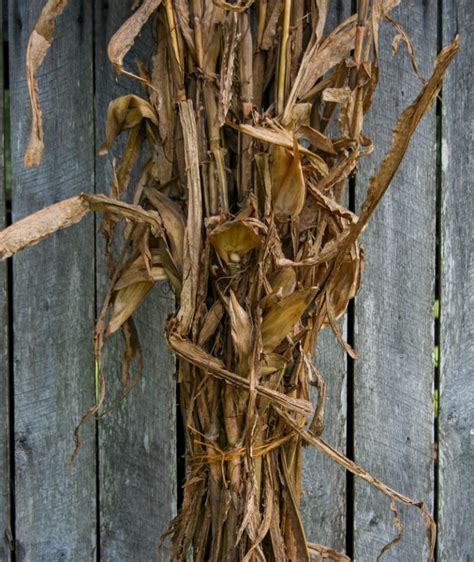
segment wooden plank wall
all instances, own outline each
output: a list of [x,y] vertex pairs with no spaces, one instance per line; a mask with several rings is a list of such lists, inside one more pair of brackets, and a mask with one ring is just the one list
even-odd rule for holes
[[[94,366],[91,336],[94,324],[94,230],[92,217],[73,229],[65,231],[13,259],[14,406],[16,561],[33,562],[52,560],[96,560],[96,500],[95,427],[89,423],[82,432],[82,448],[75,467],[70,471],[68,464],[73,448],[73,431],[81,416],[94,402]],[[9,35],[12,148],[12,209],[14,221],[48,205],[83,191],[89,191],[94,183],[94,157],[92,47],[92,14],[90,2],[71,2],[57,26],[55,47],[40,70],[41,98],[45,122],[45,152],[42,165],[35,169],[24,169],[23,160],[30,127],[30,114],[25,76],[25,49],[33,26],[44,4],[43,0],[10,1],[9,8]]]
[[[440,526],[438,562],[467,562],[474,559],[474,470],[474,385],[472,375],[474,328],[474,268],[470,249],[474,244],[474,201],[471,184],[473,120],[472,67],[474,6],[470,0],[442,0],[439,14],[437,1],[405,1],[393,14],[413,38],[422,73],[428,76],[441,39],[446,45],[459,30],[464,48],[448,77],[438,109],[443,109],[438,121],[434,109],[418,130],[401,170],[364,236],[367,264],[363,283],[348,330],[360,358],[350,367],[330,332],[323,333],[315,362],[328,379],[327,440],[341,451],[354,449],[356,461],[396,489],[436,507]],[[68,470],[74,425],[95,400],[92,337],[94,320],[107,286],[98,225],[92,218],[17,256],[12,262],[11,319],[7,297],[7,268],[0,263],[0,533],[0,562],[66,560],[153,561],[161,533],[176,511],[177,483],[175,363],[164,342],[162,328],[175,303],[165,284],[158,286],[143,304],[137,324],[147,356],[143,378],[131,394],[98,424],[87,423],[82,432],[82,447],[75,469]],[[46,146],[43,164],[38,169],[24,170],[23,159],[31,121],[23,69],[27,39],[45,0],[10,0],[8,11],[12,147],[12,220],[81,191],[107,191],[111,173],[111,157],[95,156],[104,136],[104,120],[109,100],[129,92],[133,82],[115,76],[105,57],[107,42],[128,13],[129,3],[123,0],[72,1],[58,22],[55,43],[40,72]],[[305,453],[303,512],[309,539],[349,552],[359,562],[374,561],[378,550],[395,535],[387,500],[358,480],[346,487],[346,473],[308,448]],[[403,49],[393,59],[390,43],[394,33],[382,26],[381,85],[366,129],[378,148],[362,166],[356,181],[356,207],[362,202],[367,182],[388,146],[394,120],[413,99],[421,86]],[[421,560],[427,555],[419,512],[402,508],[401,516],[406,528],[404,540],[385,555],[383,560],[403,562]],[[119,363],[122,346],[119,336],[106,347],[105,366],[111,402],[121,391]],[[436,330],[431,306],[441,296],[440,344],[441,361],[438,373],[431,360]],[[151,27],[142,34],[130,59],[146,57],[154,37]],[[331,1],[330,23],[338,21],[350,12],[352,0]],[[5,192],[0,188],[0,228],[6,223]],[[432,403],[440,379],[439,418]],[[439,467],[436,463],[434,442],[439,434]],[[9,549],[12,532],[17,540],[14,556]],[[437,179],[443,208],[437,209]],[[436,250],[437,229],[441,235],[441,251]],[[10,497],[15,503],[13,530]],[[15,335],[9,347],[9,324]],[[437,167],[437,154],[442,164],[442,178]]]
[[[177,508],[176,405],[175,361],[166,344],[163,331],[166,318],[175,308],[174,296],[167,283],[159,283],[146,298],[136,316],[138,331],[142,347],[146,349],[143,375],[140,382],[124,401],[99,423],[99,472],[100,540],[101,559],[113,562],[130,562],[154,560],[160,543],[160,534],[165,531]],[[97,146],[103,143],[105,136],[105,119],[109,101],[133,90],[139,95],[143,95],[136,82],[124,77],[117,79],[107,57],[107,43],[130,13],[130,4],[121,0],[96,1],[95,24],[96,130]],[[122,335],[117,335],[106,347],[104,364],[110,397],[109,404],[122,392],[121,380]],[[137,58],[148,63],[155,39],[150,24],[142,33],[127,58],[131,62],[130,71],[138,73],[133,63]],[[108,283],[103,255],[104,241],[102,234],[97,233],[97,245],[98,305],[101,305]],[[97,191],[107,191],[110,185],[113,155],[96,158]]]
[[[10,392],[9,349],[9,325],[7,263],[3,262],[0,265],[0,320],[1,324],[0,331],[0,534],[0,560],[6,562],[10,560],[10,549],[12,539],[11,530],[10,458],[9,446],[10,438],[9,400]],[[4,134],[3,119],[0,118],[0,230],[5,227],[7,222],[6,195],[4,183]],[[0,78],[4,76],[3,59],[3,29],[0,27]],[[4,84],[2,79],[0,85],[0,116],[3,116]],[[0,4],[0,23],[3,18],[3,6]]]
[[442,181],[441,186],[442,196],[441,231],[442,250],[440,347],[441,351],[439,427],[439,483],[438,487],[439,521],[439,560],[474,561],[474,502],[472,498],[474,490],[474,263],[473,255],[474,241],[473,217],[474,213],[473,171],[474,101],[474,73],[472,65],[472,55],[474,48],[474,3],[470,0],[445,0],[442,18],[443,40],[448,43],[456,32],[461,36],[462,49],[449,73],[443,89],[442,104],[442,149],[441,153]]
[[[354,365],[354,448],[356,462],[400,492],[433,505],[433,399],[434,369],[432,357],[434,336],[433,308],[435,275],[436,159],[436,117],[433,110],[422,122],[412,141],[403,163],[380,207],[372,219],[363,238],[367,260],[362,288],[355,302],[354,344],[359,356]],[[369,159],[361,164],[356,183],[357,209],[364,199],[369,177],[373,175],[390,143],[392,129],[399,114],[414,100],[422,85],[414,73],[404,48],[395,58],[391,53],[391,39],[396,33],[385,23],[381,28],[381,72],[380,83],[365,131],[375,142],[376,149]],[[374,554],[395,536],[387,499],[360,481],[356,481],[354,491],[354,557],[361,561],[375,560]],[[393,11],[392,16],[403,25],[412,38],[423,76],[429,76],[437,50],[437,2],[410,2]],[[404,539],[384,556],[384,560],[421,560],[426,545],[422,521],[417,510],[402,508],[400,514],[406,527]]]

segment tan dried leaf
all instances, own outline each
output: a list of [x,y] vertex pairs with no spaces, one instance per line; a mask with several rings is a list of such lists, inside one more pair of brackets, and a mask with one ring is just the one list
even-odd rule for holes
[[29,247],[35,245],[55,232],[77,223],[86,216],[90,209],[88,203],[80,196],[76,196],[52,205],[16,222],[12,225],[0,232],[0,260],[4,260],[21,250]]
[[235,220],[223,224],[217,227],[210,232],[208,236],[209,241],[216,250],[221,258],[227,263],[239,263],[244,256],[259,245],[261,241],[261,236],[256,232],[254,227],[248,224],[247,220]]
[[280,343],[292,330],[299,321],[306,309],[313,300],[317,292],[317,288],[313,288],[302,290],[294,293],[286,297],[271,307],[264,317],[262,323],[262,339],[265,352],[272,352]]
[[163,222],[164,229],[168,239],[172,253],[173,260],[177,267],[179,273],[181,274],[183,266],[183,250],[185,227],[185,220],[181,209],[178,204],[173,201],[168,197],[156,189],[146,188],[145,193],[148,199],[158,212]]
[[277,218],[282,219],[299,215],[304,205],[306,192],[304,175],[297,141],[294,135],[293,150],[293,154],[290,153],[280,156],[276,153],[272,166],[272,201],[275,214]]
[[323,92],[322,97],[323,101],[344,104],[348,103],[351,97],[352,90],[348,87],[344,87],[340,88],[326,88]]
[[118,291],[115,298],[110,321],[105,335],[110,335],[117,331],[123,324],[138,308],[146,296],[153,286],[155,282],[147,281],[142,281],[128,285]]
[[336,155],[337,153],[334,147],[332,140],[325,136],[324,134],[309,126],[304,125],[299,128],[298,133],[305,139],[315,146],[315,148],[332,155]]
[[273,291],[277,292],[281,291],[281,295],[285,297],[292,293],[296,286],[297,279],[295,270],[291,267],[285,267],[277,270],[274,274],[269,277],[269,281]]
[[144,0],[143,2],[133,15],[125,21],[112,37],[108,46],[108,56],[110,60],[114,65],[119,74],[123,67],[123,60],[126,55],[134,43],[136,38],[147,21],[152,14],[159,6],[162,0]]
[[131,264],[118,279],[114,286],[114,290],[119,290],[136,283],[144,281],[154,281],[152,282],[167,280],[168,278],[166,271],[161,265],[160,259],[157,250],[152,250],[151,271],[148,271],[143,254],[135,260]]
[[[242,124],[236,125],[228,122],[228,124],[245,134],[262,141],[283,147],[293,150],[294,146],[294,142],[292,133],[282,130],[276,130],[256,125]],[[328,175],[329,169],[325,161],[320,157],[301,145],[298,145],[298,149],[300,153],[304,154],[310,158],[313,165],[322,176]]]
[[26,70],[28,89],[32,113],[32,119],[31,130],[26,153],[25,152],[24,163],[26,167],[34,167],[40,164],[44,147],[42,118],[36,74],[53,42],[56,18],[61,15],[69,0],[48,0],[41,13],[29,38],[26,54]]
[[150,103],[136,95],[127,95],[118,98],[110,102],[107,113],[106,132],[106,141],[103,146],[99,149],[99,154],[104,155],[109,151],[119,134],[125,129],[129,129],[137,126],[145,119],[150,120],[154,125],[158,126],[158,118],[153,108]]
[[228,306],[228,310],[231,328],[231,336],[240,359],[242,363],[250,356],[252,348],[253,334],[252,324],[248,314],[238,301],[233,291],[230,290]]

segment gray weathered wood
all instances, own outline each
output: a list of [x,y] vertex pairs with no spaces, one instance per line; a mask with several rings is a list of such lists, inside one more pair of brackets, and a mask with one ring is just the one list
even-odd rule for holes
[[[304,449],[303,466],[303,496],[301,506],[305,529],[308,540],[329,546],[339,551],[345,551],[346,535],[346,474],[333,463],[310,446]],[[340,451],[344,452],[346,447],[347,383],[347,375],[345,354],[330,329],[322,333],[317,344],[316,357],[316,366],[323,375],[328,385],[328,396],[325,406],[325,427],[324,438]],[[351,14],[351,0],[340,0],[330,3],[326,33]]]
[[[101,559],[118,562],[155,560],[160,541],[160,535],[167,527],[176,510],[176,411],[175,360],[167,348],[163,332],[165,320],[174,308],[174,297],[165,284],[159,284],[147,297],[137,315],[137,325],[145,360],[143,378],[123,402],[99,424],[100,462],[100,531]],[[130,3],[119,0],[96,3],[96,90],[97,136],[99,144],[104,138],[104,123],[108,104],[113,98],[129,93],[131,89],[144,96],[139,86],[128,78],[117,79],[106,56],[107,41],[130,14]],[[105,366],[110,397],[120,395],[121,336],[116,336],[107,345]],[[128,59],[133,62],[137,57],[148,63],[154,48],[154,40],[149,30],[143,32]],[[98,191],[107,190],[111,175],[111,156],[97,158]],[[102,237],[98,235],[98,251],[99,307],[108,284],[102,253],[104,247]]]
[[[303,495],[301,506],[308,540],[327,545],[340,551],[345,551],[346,521],[346,480],[344,471],[339,469],[335,464],[311,447],[304,449],[303,466]],[[344,452],[346,440],[347,388],[346,361],[339,345],[331,332],[326,330],[322,333],[318,342],[316,361],[317,368],[324,375],[328,385],[328,397],[325,407],[325,425],[324,438],[339,450]]]
[[[0,562],[6,562],[10,560],[11,531],[10,478],[10,457],[9,446],[10,438],[9,405],[10,380],[9,369],[8,298],[7,271],[7,263],[0,263],[0,270]],[[4,228],[6,223],[6,211],[4,177],[4,135],[3,112],[3,80],[0,86],[0,229]],[[3,50],[2,29],[0,29],[0,76],[3,76]],[[0,3],[0,21],[3,21],[2,7]]]
[[474,560],[474,535],[473,531],[474,511],[474,374],[473,368],[474,346],[474,262],[472,258],[474,243],[474,196],[472,180],[473,168],[472,154],[474,125],[474,75],[472,67],[472,55],[474,48],[474,4],[469,0],[448,0],[444,3],[443,20],[444,44],[448,44],[456,33],[460,34],[462,48],[450,69],[443,88],[442,103],[443,109],[442,132],[442,292],[439,433],[439,529],[438,558],[439,562]]
[[[82,448],[75,467],[70,471],[68,464],[73,448],[73,431],[81,416],[94,403],[94,370],[92,336],[94,317],[94,230],[92,218],[70,230],[61,232],[40,245],[17,256],[13,261],[14,353],[16,560],[24,562],[95,560],[96,535],[95,430],[93,423],[86,425],[82,432]],[[42,105],[45,121],[45,155],[40,168],[27,170],[22,165],[30,124],[30,112],[25,77],[25,51],[29,35],[44,4],[43,0],[16,0],[9,3],[11,91],[13,202],[13,221],[45,206],[83,191],[91,191],[94,182],[92,60],[91,7],[89,2],[71,2],[58,22],[55,43],[39,73]]]
[[[413,139],[402,166],[363,238],[367,261],[361,290],[355,304],[355,346],[359,356],[354,369],[354,445],[356,462],[400,492],[432,504],[433,490],[433,386],[434,372],[432,357],[434,331],[432,313],[434,296],[436,171],[435,166],[435,114],[433,110],[423,121]],[[390,142],[392,128],[398,115],[416,96],[421,86],[402,47],[395,59],[391,55],[391,39],[395,33],[385,23],[381,28],[381,81],[365,131],[376,143],[375,155],[361,163],[357,181],[357,204],[359,209],[365,195],[368,179],[374,172]],[[360,562],[373,562],[383,545],[396,536],[386,498],[356,479],[355,485],[354,558]],[[428,77],[436,54],[437,32],[437,2],[405,2],[393,12],[393,17],[401,23],[412,37],[423,74]],[[402,508],[400,514],[406,528],[403,540],[383,557],[387,561],[421,560],[426,548],[425,533],[418,510]]]

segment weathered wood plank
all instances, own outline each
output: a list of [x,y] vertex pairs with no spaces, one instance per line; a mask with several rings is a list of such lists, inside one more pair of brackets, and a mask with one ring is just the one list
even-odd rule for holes
[[471,528],[474,517],[474,383],[472,362],[474,354],[474,262],[472,258],[474,243],[473,217],[474,213],[474,194],[472,189],[474,114],[474,73],[472,67],[472,55],[474,48],[474,4],[469,0],[446,0],[443,4],[443,40],[446,45],[457,32],[461,37],[462,48],[450,69],[443,88],[442,103],[442,240],[441,277],[442,285],[441,304],[442,310],[440,336],[441,358],[440,373],[439,446],[439,529],[438,558],[440,562],[474,560],[474,535]]
[[[344,471],[338,469],[336,465],[313,448],[308,446],[304,451],[303,464],[303,496],[301,506],[303,519],[308,540],[329,546],[339,551],[345,551],[346,535],[346,477]],[[342,452],[346,450],[347,386],[347,369],[345,354],[330,330],[324,330],[319,339],[316,352],[316,366],[323,375],[327,383],[328,398],[325,407],[325,439]],[[351,14],[351,0],[339,0],[330,3],[326,31],[327,33]]]
[[[8,562],[11,558],[10,542],[11,532],[11,513],[10,490],[11,481],[10,476],[10,453],[9,449],[10,437],[9,404],[10,383],[9,364],[9,329],[7,263],[0,263],[0,270],[0,562]],[[4,176],[4,126],[3,119],[4,111],[3,96],[3,79],[0,85],[0,230],[6,226],[6,210]],[[3,25],[0,31],[0,76],[3,76]],[[3,5],[0,3],[0,21],[3,21]]]
[[[166,345],[163,330],[165,320],[174,308],[174,298],[165,285],[160,283],[147,297],[137,316],[137,325],[145,360],[143,379],[121,404],[99,423],[100,459],[100,539],[102,560],[121,562],[155,559],[162,533],[176,512],[176,413],[175,360]],[[107,42],[130,13],[130,3],[119,0],[96,3],[96,90],[97,136],[99,144],[104,138],[104,126],[108,102],[135,89],[138,95],[144,95],[137,84],[126,78],[117,79],[106,55]],[[107,344],[105,365],[110,396],[120,394],[121,337],[117,336]],[[128,59],[133,62],[137,58],[149,63],[155,40],[149,31],[143,32]],[[98,190],[107,190],[111,177],[111,156],[97,158]],[[98,254],[99,306],[108,285],[102,253],[104,247],[102,237],[98,235]]]
[[[82,432],[82,448],[75,467],[70,471],[68,464],[73,448],[73,431],[81,416],[94,402],[94,370],[92,338],[94,319],[94,236],[93,221],[89,220],[73,229],[62,232],[40,245],[25,252],[13,259],[14,353],[16,560],[33,562],[57,560],[95,560],[96,535],[95,470],[95,427],[89,423]],[[49,204],[92,188],[94,180],[92,58],[92,18],[90,2],[71,2],[58,22],[55,43],[40,71],[41,98],[45,122],[45,156],[40,168],[27,170],[22,165],[30,125],[30,113],[25,76],[25,51],[29,35],[44,4],[43,0],[11,0],[9,8],[12,131],[13,221]]]
[[[318,453],[314,448],[308,447],[304,449],[303,466],[303,495],[301,506],[308,540],[326,545],[341,551],[345,551],[346,521],[346,484],[345,473],[332,462]],[[328,397],[325,408],[325,420],[326,428],[324,434],[325,439],[341,451],[345,451],[346,435],[347,397],[346,388],[347,377],[345,359],[339,345],[330,331],[324,331],[321,335],[318,343],[316,363],[318,370],[324,375],[328,385]]]
[[[435,164],[436,122],[433,110],[424,120],[414,138],[394,182],[363,237],[367,261],[362,287],[355,306],[355,346],[359,356],[354,368],[354,446],[356,462],[404,494],[431,503],[433,495],[433,388],[434,372],[432,357],[434,331],[432,313],[434,297],[436,169]],[[391,132],[397,116],[415,97],[421,86],[405,53],[392,57],[390,42],[394,34],[386,23],[381,29],[381,81],[365,132],[375,140],[376,150],[370,160],[361,163],[356,196],[358,209],[364,197],[368,179],[374,172],[390,142]],[[388,500],[356,479],[355,486],[354,559],[363,562],[375,560],[380,549],[397,534],[392,524]],[[421,69],[425,76],[429,76],[436,53],[437,35],[437,2],[405,2],[393,12],[393,17],[403,25],[413,40]],[[399,512],[406,528],[403,540],[384,556],[385,561],[420,560],[426,546],[424,529],[418,510],[403,509]]]

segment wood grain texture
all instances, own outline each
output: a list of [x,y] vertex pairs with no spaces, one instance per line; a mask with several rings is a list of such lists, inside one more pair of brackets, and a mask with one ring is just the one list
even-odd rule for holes
[[439,529],[438,562],[458,561],[465,562],[474,560],[474,534],[472,528],[474,517],[474,386],[473,368],[474,346],[474,262],[473,258],[474,236],[473,220],[474,210],[474,194],[472,184],[473,162],[472,152],[474,131],[474,73],[472,67],[472,55],[474,48],[474,4],[469,0],[447,0],[444,4],[443,20],[444,44],[450,42],[456,33],[460,34],[462,47],[445,81],[442,97],[442,250],[441,339],[439,434]]
[[[433,492],[433,393],[434,370],[432,359],[434,333],[432,311],[434,299],[436,169],[435,164],[436,133],[435,111],[424,118],[413,139],[404,161],[380,207],[374,216],[363,238],[366,255],[366,266],[361,289],[355,305],[355,346],[359,356],[354,367],[354,440],[355,460],[364,468],[400,492],[432,504]],[[381,81],[365,131],[375,141],[376,151],[367,161],[361,162],[357,182],[357,209],[363,200],[369,178],[374,172],[390,142],[392,129],[399,114],[413,101],[421,87],[403,47],[394,59],[391,54],[391,39],[396,33],[385,23],[381,28]],[[387,499],[356,479],[354,495],[354,559],[359,562],[374,562],[382,546],[396,536]],[[437,2],[425,2],[404,2],[392,13],[412,37],[422,73],[426,76],[430,74],[436,53],[437,31]],[[399,513],[406,528],[403,540],[384,555],[383,561],[426,560],[426,544],[424,528],[418,510],[402,508]]]
[[[11,491],[10,458],[9,444],[10,440],[9,403],[10,384],[9,363],[9,335],[8,290],[7,263],[0,263],[0,562],[8,562],[11,558],[11,549],[10,551],[12,533],[11,526],[11,506],[10,495]],[[4,131],[3,114],[4,108],[3,99],[3,81],[0,85],[0,230],[6,226],[6,209],[4,175]],[[3,76],[3,25],[0,31],[0,76]],[[3,21],[3,5],[0,3],[0,21]]]
[[[308,540],[329,546],[340,551],[345,551],[346,523],[346,480],[344,471],[339,469],[332,461],[322,455],[312,447],[308,447],[304,449],[303,466],[303,483],[302,514],[304,519],[306,535]],[[325,425],[324,438],[339,450],[344,451],[346,442],[347,388],[346,363],[344,355],[338,343],[330,331],[325,330],[320,337],[316,354],[316,366],[326,379],[328,386],[328,396],[325,408]]]
[[[167,527],[176,510],[176,406],[175,359],[166,346],[163,329],[166,318],[175,308],[174,297],[167,284],[158,284],[146,298],[137,315],[137,326],[145,359],[144,371],[141,381],[121,404],[99,423],[100,463],[100,528],[101,560],[119,562],[155,560],[160,541],[160,535]],[[106,54],[108,40],[130,13],[130,3],[119,0],[96,2],[96,87],[97,139],[100,144],[104,138],[105,119],[108,103],[114,98],[134,90],[139,95],[143,95],[136,83],[127,78],[116,78]],[[110,397],[120,394],[121,335],[117,335],[106,344],[105,365]],[[139,58],[147,63],[154,48],[154,39],[149,27],[141,35],[126,61],[126,68],[137,70],[127,62]],[[108,285],[103,257],[103,238],[98,234],[97,246],[99,294],[98,301],[99,306]],[[97,158],[98,191],[107,190],[111,176],[111,156]]]
[[[345,551],[346,533],[346,475],[335,464],[311,447],[306,447],[304,451],[303,464],[303,483],[302,514],[308,540],[329,546],[339,551]],[[326,380],[328,387],[328,396],[325,407],[325,427],[324,438],[340,451],[345,451],[346,445],[347,387],[347,373],[345,353],[329,328],[321,333],[317,346],[315,364]],[[338,0],[330,3],[326,30],[326,34],[351,14],[351,2],[347,0]]]
[[[22,562],[95,560],[96,534],[95,429],[93,424],[87,424],[82,432],[82,447],[75,467],[70,471],[68,464],[73,448],[73,431],[81,416],[94,403],[94,368],[92,338],[94,319],[94,232],[92,219],[70,230],[59,233],[42,244],[19,255],[13,259],[14,359],[15,499],[16,507],[16,560]],[[27,170],[22,165],[30,125],[30,110],[25,79],[25,51],[29,35],[44,4],[43,0],[15,0],[9,4],[11,109],[12,131],[13,221],[45,206],[83,191],[91,191],[94,179],[93,153],[92,24],[90,2],[72,2],[57,23],[56,40],[39,73],[40,93],[45,121],[45,154],[40,168]]]

